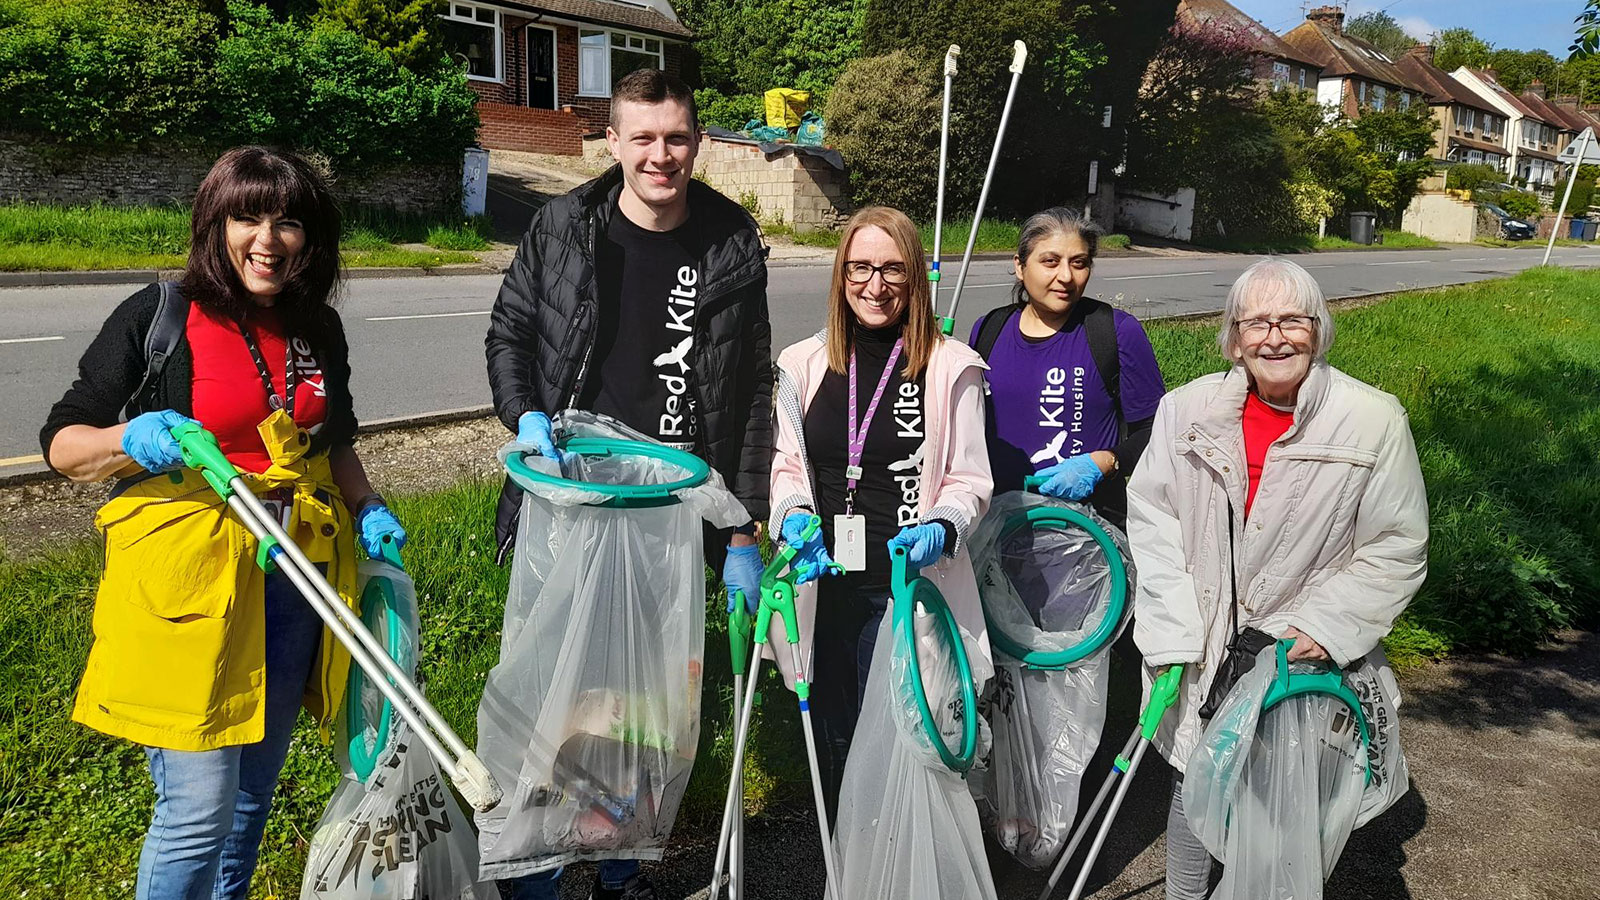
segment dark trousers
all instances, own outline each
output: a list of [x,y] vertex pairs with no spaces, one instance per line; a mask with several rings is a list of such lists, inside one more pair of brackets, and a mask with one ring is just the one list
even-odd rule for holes
[[882,618],[891,601],[888,585],[862,586],[824,577],[819,584],[817,611],[813,631],[813,654],[811,672],[811,707],[827,816],[831,825],[836,818],[845,765],[860,712]]

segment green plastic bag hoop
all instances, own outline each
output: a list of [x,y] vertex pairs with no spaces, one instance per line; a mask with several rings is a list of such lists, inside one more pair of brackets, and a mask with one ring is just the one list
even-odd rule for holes
[[1364,764],[1364,783],[1370,784],[1372,777],[1369,748],[1371,740],[1370,727],[1361,708],[1360,700],[1345,682],[1342,673],[1335,668],[1314,672],[1291,673],[1286,653],[1293,644],[1293,640],[1283,639],[1276,642],[1277,676],[1269,686],[1262,702],[1262,712],[1266,711],[1295,696],[1314,694],[1325,694],[1338,700],[1351,710],[1357,723]]
[[[964,776],[972,767],[977,746],[977,700],[970,663],[955,618],[942,595],[932,583],[919,575],[907,581],[906,574],[908,551],[903,547],[895,547],[892,552],[892,573],[891,586],[894,603],[893,614],[894,630],[899,639],[907,642],[912,686],[925,734],[946,766],[951,770]],[[960,752],[951,752],[935,724],[923,685],[913,619],[918,604],[937,619],[950,637],[958,669],[963,701],[963,733]]]
[[510,455],[506,461],[507,470],[519,478],[538,483],[593,492],[608,496],[607,500],[585,505],[608,508],[645,508],[671,505],[678,502],[677,491],[702,485],[709,478],[710,468],[706,462],[689,452],[653,443],[609,438],[571,438],[561,442],[560,450],[585,456],[631,455],[657,459],[680,467],[688,473],[684,478],[663,484],[643,485],[612,485],[584,482],[550,475],[530,468],[520,455]]
[[1074,645],[1058,651],[1032,651],[1005,633],[990,616],[985,604],[984,613],[991,643],[1003,652],[1029,668],[1043,670],[1060,670],[1098,652],[1112,640],[1123,617],[1127,602],[1127,574],[1121,553],[1108,533],[1090,518],[1070,508],[1039,506],[1015,513],[1006,520],[1001,531],[1002,539],[1023,528],[1067,531],[1071,527],[1081,528],[1096,542],[1108,562],[1112,588],[1107,611],[1095,629]]
[[[380,757],[387,747],[392,732],[393,708],[389,700],[383,700],[374,742],[368,747],[363,737],[368,727],[365,711],[359,699],[364,688],[366,677],[360,666],[352,664],[349,672],[345,702],[347,732],[349,736],[348,754],[352,770],[363,784],[369,779]],[[385,648],[391,659],[401,660],[408,650],[402,643],[406,634],[405,620],[391,582],[384,578],[372,578],[368,583],[362,597],[362,619],[367,628],[375,633],[380,622],[386,626],[388,640]],[[398,555],[385,554],[386,560],[398,566]]]

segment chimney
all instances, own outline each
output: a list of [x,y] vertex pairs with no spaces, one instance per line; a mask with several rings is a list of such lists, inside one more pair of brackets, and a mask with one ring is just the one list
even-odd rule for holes
[[1431,44],[1422,43],[1418,43],[1408,50],[1406,55],[1417,59],[1425,64],[1432,65],[1434,57],[1434,49]]
[[1541,80],[1535,79],[1527,86],[1526,93],[1542,99],[1546,97],[1546,88]]
[[1311,9],[1307,14],[1307,20],[1330,29],[1337,34],[1342,34],[1342,28],[1345,17],[1345,13],[1342,7],[1329,5]]
[[1496,69],[1492,68],[1486,68],[1481,71],[1490,81],[1498,85],[1498,74]]

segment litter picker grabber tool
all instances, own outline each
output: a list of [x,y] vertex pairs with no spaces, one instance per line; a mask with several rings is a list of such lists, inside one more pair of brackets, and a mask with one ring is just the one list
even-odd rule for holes
[[944,91],[942,105],[942,117],[934,231],[934,243],[929,274],[931,302],[936,313],[938,306],[938,291],[941,274],[942,228],[944,209],[952,85],[957,69],[957,58],[960,53],[959,45],[951,44],[943,61]]
[[1172,665],[1158,678],[1152,688],[1150,698],[1141,715],[1139,724],[1118,756],[1089,809],[1077,826],[1038,900],[1049,900],[1064,871],[1118,778],[1115,795],[1069,895],[1069,900],[1077,900],[1081,895],[1089,873],[1097,859],[1142,758],[1166,713],[1176,701],[1183,674],[1183,665]]
[[[740,702],[744,694],[745,673],[752,647],[753,618],[747,611],[743,591],[736,591],[728,625],[731,667],[733,674],[733,708],[736,720],[740,710]],[[735,816],[730,833],[729,860],[729,874],[730,878],[728,894],[730,900],[744,900],[743,884],[744,864],[744,834],[743,779],[736,780]]]
[[1027,48],[1023,41],[1017,39],[1014,43],[1014,56],[1009,68],[1012,75],[992,151],[964,251],[960,269],[947,313],[940,321],[941,332],[947,336],[953,335],[956,310],[966,281],[979,227],[1007,128],[1010,113],[1027,55]]
[[[742,817],[742,809],[736,809],[743,781],[743,760],[762,660],[772,618],[776,614],[782,621],[795,672],[795,684],[812,784],[829,896],[833,898],[841,897],[824,799],[824,795],[809,709],[810,690],[799,646],[798,618],[794,607],[795,589],[799,571],[789,570],[799,549],[786,544],[764,571],[761,584],[762,596],[754,627],[754,651],[750,657],[743,701],[735,732],[735,753],[714,866],[714,875],[707,895],[709,900],[719,895],[735,817]],[[809,540],[821,530],[821,518],[812,514],[802,535]],[[736,609],[743,599],[736,598]]]
[[185,423],[170,430],[179,444],[185,464],[199,472],[259,542],[256,563],[263,569],[280,568],[400,715],[474,808],[481,811],[493,808],[503,795],[490,773],[371,634],[358,614],[349,608],[313,563],[306,558],[277,520],[258,499],[220,449],[214,436],[197,424]]

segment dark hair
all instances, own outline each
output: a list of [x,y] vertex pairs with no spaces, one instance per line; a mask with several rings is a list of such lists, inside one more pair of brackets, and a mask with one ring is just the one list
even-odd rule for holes
[[617,124],[619,105],[624,102],[655,104],[671,101],[686,106],[689,112],[692,128],[699,129],[698,111],[693,92],[685,82],[678,77],[663,70],[646,68],[633,71],[622,79],[613,87],[609,123],[613,127]]
[[341,273],[339,247],[342,219],[337,205],[324,180],[308,162],[294,153],[257,146],[230,149],[217,160],[198,188],[192,208],[190,258],[180,286],[185,298],[233,318],[241,318],[254,306],[229,256],[226,233],[229,218],[278,214],[300,221],[307,242],[286,273],[284,287],[275,304],[289,333],[315,339],[325,319],[322,308],[332,303]]
[[[1021,229],[1016,257],[1018,262],[1025,265],[1039,242],[1045,239],[1059,234],[1079,237],[1085,244],[1091,264],[1096,256],[1101,229],[1085,215],[1071,208],[1058,206],[1035,213],[1026,220]],[[1013,287],[1013,302],[1018,306],[1025,306],[1029,299],[1023,282],[1019,279]]]

